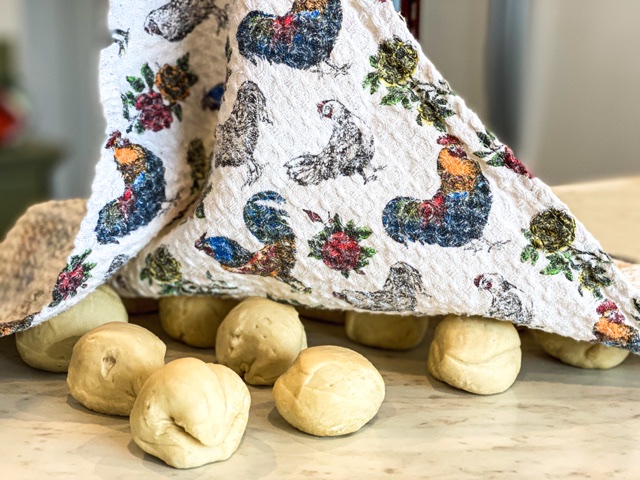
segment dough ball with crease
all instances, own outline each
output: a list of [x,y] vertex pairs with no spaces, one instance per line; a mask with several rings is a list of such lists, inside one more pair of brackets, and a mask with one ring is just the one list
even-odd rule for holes
[[337,436],[352,433],[360,429],[376,415],[385,397],[385,384],[378,370],[363,356],[353,350],[336,346],[315,346],[302,351],[292,366],[276,382],[273,389],[273,394],[277,410],[288,423],[301,431],[318,436]]
[[67,384],[73,397],[87,408],[100,413],[128,416],[139,391],[151,374],[164,366],[166,346],[158,337],[145,328],[132,324],[115,322],[103,325],[82,336],[74,347],[68,371]]
[[423,339],[426,333],[429,321],[427,317],[422,317],[403,315],[390,315],[350,311],[346,315],[345,329],[348,338],[353,341],[368,346],[393,350],[406,350],[417,346]]
[[238,448],[247,425],[250,403],[250,395],[246,386],[235,373],[223,365],[207,363],[194,358],[182,358],[171,362],[150,376],[139,393],[130,416],[130,425],[134,441],[144,451],[161,459],[175,468],[190,468],[228,459]]
[[522,356],[519,336],[513,324],[506,322],[480,317],[463,317],[456,315],[448,315],[436,327],[433,340],[429,351],[427,364],[429,373],[435,378],[452,386],[475,394],[496,394],[507,390],[514,382],[520,370]]
[[74,346],[81,336],[100,325],[111,322],[128,322],[128,314],[120,298],[111,287],[104,284],[68,310],[46,322],[16,334],[16,346],[21,357],[24,362],[35,368],[53,372],[66,372],[68,368]]
[[248,383],[254,385],[272,385],[280,375],[288,369],[301,351],[307,347],[306,333],[295,308],[263,298],[252,297],[243,301],[230,312],[219,327],[216,342],[216,357],[218,362],[229,367]]
[[239,302],[235,300],[224,299],[208,296],[174,296],[161,298],[159,302],[159,316],[164,331],[173,338],[191,346],[202,348],[211,348],[215,346],[216,336],[219,326],[226,316]]
[[564,363],[575,367],[587,369],[608,369],[616,367],[626,359],[630,352],[626,350],[601,344],[575,340],[574,339],[538,330],[530,330],[536,341],[546,353]]

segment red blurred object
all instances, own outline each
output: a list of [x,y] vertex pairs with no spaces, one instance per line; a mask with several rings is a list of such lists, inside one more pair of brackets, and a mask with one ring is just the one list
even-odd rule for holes
[[0,147],[6,146],[15,142],[19,139],[20,134],[25,130],[27,114],[26,104],[21,93],[14,83],[13,69],[10,44],[5,41],[0,41]]

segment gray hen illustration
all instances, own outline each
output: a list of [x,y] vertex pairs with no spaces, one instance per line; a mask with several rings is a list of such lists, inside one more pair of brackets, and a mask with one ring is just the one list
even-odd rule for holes
[[259,137],[259,122],[271,123],[266,110],[266,100],[264,94],[253,81],[245,81],[239,89],[229,118],[223,123],[218,126],[216,133],[216,144],[224,147],[217,148],[214,155],[215,167],[237,167],[247,165],[249,174],[245,185],[251,185],[261,176],[263,167],[254,159],[254,153]]
[[161,36],[167,40],[173,42],[181,41],[201,23],[212,15],[218,21],[218,34],[222,28],[226,28],[228,21],[228,17],[226,9],[217,6],[215,0],[171,0],[166,4],[150,12],[145,21],[144,28],[147,33]]
[[497,273],[486,273],[480,275],[475,278],[474,283],[477,288],[489,292],[492,297],[492,302],[490,307],[486,314],[489,317],[510,320],[522,325],[530,325],[533,319],[532,308],[532,302],[522,291],[512,284],[505,280],[503,276]]
[[346,290],[332,293],[335,297],[344,300],[357,308],[374,311],[415,311],[417,304],[417,294],[425,294],[422,278],[421,274],[413,267],[404,262],[398,262],[391,266],[387,280],[381,290],[371,292]]
[[374,172],[381,168],[373,168],[371,164],[374,154],[374,139],[367,126],[363,121],[353,114],[339,100],[326,100],[317,105],[318,111],[322,117],[333,123],[333,132],[326,147],[318,154],[305,154],[292,160],[285,164],[289,177],[301,185],[317,185],[323,181],[336,178],[340,176],[351,176],[357,174],[363,177],[365,183],[376,179],[376,175],[367,176],[366,170],[370,168]]

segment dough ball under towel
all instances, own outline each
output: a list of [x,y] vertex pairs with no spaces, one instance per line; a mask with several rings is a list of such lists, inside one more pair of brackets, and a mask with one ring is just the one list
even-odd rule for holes
[[463,317],[456,315],[448,315],[435,328],[434,338],[429,351],[427,365],[429,373],[438,380],[460,389],[473,393],[486,395],[500,393],[508,389],[514,382],[520,370],[522,356],[519,336],[513,324],[506,322],[480,317]]
[[263,298],[251,297],[243,301],[230,312],[219,327],[216,342],[216,356],[218,362],[230,368],[252,385],[272,385],[292,364],[300,352],[307,347],[306,333],[295,308]]
[[349,311],[346,315],[345,329],[348,338],[353,341],[364,345],[391,350],[406,350],[415,347],[424,339],[428,326],[428,317],[422,317],[399,315],[390,315]]
[[163,329],[169,336],[190,346],[204,348],[215,348],[217,330],[228,313],[238,304],[237,300],[222,299],[208,296],[176,296],[161,298],[159,302],[159,316]]
[[128,322],[128,314],[120,298],[110,286],[103,285],[90,294],[83,300],[66,311],[48,321],[24,331],[16,333],[16,346],[23,361],[34,368],[54,372],[67,372],[74,346],[81,336],[100,325],[111,322]]
[[148,330],[137,325],[119,322],[113,322],[98,327],[81,337],[74,347],[68,371],[67,384],[73,397],[88,409],[104,414],[128,416],[138,393],[149,376],[163,366],[166,346],[160,339]]
[[626,359],[630,352],[626,350],[601,344],[575,340],[574,339],[538,330],[530,330],[536,341],[547,354],[557,359],[566,364],[576,367],[586,369],[608,369],[613,368],[619,365]]
[[356,432],[376,415],[385,397],[385,385],[382,377],[376,368],[363,356],[352,350],[336,346],[315,346],[302,351],[292,366],[276,382],[273,388],[273,394],[277,410],[288,423],[301,431],[318,436],[337,436]]
[[345,316],[346,312],[342,310],[323,309],[315,308],[310,308],[298,306],[296,308],[300,315],[303,317],[328,323],[337,324],[341,325],[345,323]]
[[175,468],[191,468],[214,462],[226,460],[237,450],[247,425],[251,398],[247,387],[235,373],[223,365],[207,363],[194,358],[182,358],[171,362],[151,375],[140,391],[130,415],[130,425],[134,441],[144,451],[159,458]]

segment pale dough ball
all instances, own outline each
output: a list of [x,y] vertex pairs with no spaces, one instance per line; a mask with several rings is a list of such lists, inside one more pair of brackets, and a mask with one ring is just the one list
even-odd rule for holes
[[73,349],[73,353],[68,371],[67,384],[73,397],[88,409],[101,413],[128,416],[138,393],[149,376],[164,365],[166,346],[159,338],[145,328],[129,323],[115,322],[103,325],[82,336]]
[[368,346],[394,350],[403,350],[410,349],[416,346],[424,339],[428,326],[428,317],[423,317],[396,315],[390,315],[349,311],[346,315],[345,329],[348,338],[353,341]]
[[262,298],[252,297],[243,301],[230,312],[219,327],[216,342],[216,356],[219,363],[227,366],[240,375],[248,383],[254,385],[272,385],[280,375],[288,369],[301,351],[307,347],[306,333],[295,308]]
[[229,312],[237,305],[238,301],[205,296],[177,296],[161,298],[159,302],[159,316],[164,331],[170,336],[191,346],[203,348],[213,348],[215,344],[217,331],[219,326]]
[[455,315],[449,315],[442,320],[436,328],[428,356],[428,371],[435,378],[459,389],[478,394],[493,394],[505,391],[513,384],[520,370],[521,364],[520,338],[515,328],[511,323],[480,317],[462,317]]
[[90,294],[84,299],[66,311],[44,323],[16,334],[16,343],[18,351],[23,361],[32,367],[53,372],[66,372],[68,368],[74,346],[81,336],[100,325],[111,322],[128,322],[128,316],[125,308],[120,298],[110,286],[103,285]]
[[246,386],[234,372],[222,365],[206,363],[194,358],[183,358],[171,362],[151,375],[139,393],[130,415],[130,425],[134,441],[142,450],[161,459],[175,468],[193,468],[209,463],[228,459],[238,448],[247,425],[250,403],[250,395]]
[[352,433],[358,430],[375,416],[385,396],[385,384],[379,372],[365,357],[352,350],[336,346],[315,346],[302,351],[292,366],[276,382],[273,388],[273,394],[277,410],[288,423],[301,431],[318,436],[337,436]]
[[609,369],[617,366],[625,360],[630,352],[619,348],[607,346],[602,344],[574,340],[574,339],[538,330],[531,330],[531,332],[538,343],[546,353],[562,362],[572,366],[587,369]]
[[345,323],[345,316],[346,312],[342,310],[323,309],[302,307],[296,307],[296,308],[301,316],[307,318],[340,325]]

